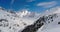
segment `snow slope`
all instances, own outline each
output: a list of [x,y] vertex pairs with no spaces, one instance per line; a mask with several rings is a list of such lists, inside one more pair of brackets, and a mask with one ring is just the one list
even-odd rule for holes
[[[53,13],[51,12],[50,14],[52,15],[53,14],[58,14],[56,15],[57,17],[53,19],[53,22],[50,21],[50,23],[44,25],[36,32],[60,32],[60,7],[56,7],[49,10],[54,11]],[[50,15],[48,14],[50,13],[46,14],[44,15]],[[47,22],[48,22],[48,21],[47,20]]]
[[[60,11],[60,8],[59,7],[51,9],[51,11],[47,11],[47,12],[41,14],[38,14],[38,13],[33,13],[33,12],[30,12],[26,10],[25,11],[23,10],[23,11],[19,11],[19,12],[8,11],[0,7],[0,32],[18,32],[18,31],[21,32],[24,28],[29,25],[32,25],[37,19],[39,19],[40,17],[42,17],[42,16],[47,16],[48,18],[46,18],[51,20],[47,20],[46,23],[42,27],[38,29],[38,31],[37,32],[59,32],[60,31],[60,23],[59,22],[60,22],[60,12],[59,12]],[[49,18],[50,16],[49,15],[52,15],[54,18],[53,18],[53,20]],[[54,12],[53,10],[55,10]],[[54,14],[56,14],[56,16]],[[53,11],[53,12],[52,12]],[[53,16],[54,15],[54,16]]]
[[[30,16],[30,14],[28,15],[26,15],[30,12],[24,11],[23,11],[19,13],[16,12],[16,13],[12,11],[8,11],[0,7],[0,31],[5,32],[18,32],[18,30],[20,30],[24,29],[25,26],[33,24],[34,21],[38,19],[37,18],[38,16],[31,18],[33,17],[26,17],[26,16]],[[25,17],[22,17],[20,16],[24,16]],[[31,16],[33,16],[32,14]],[[20,13],[21,13],[21,14],[20,15]]]
[[[18,29],[19,29],[19,27],[21,27],[20,29],[23,28],[24,24],[22,22],[20,22],[21,20],[18,17],[15,17],[15,15],[10,13],[3,10],[0,10],[0,20],[2,20],[0,21],[0,30],[2,30],[3,32],[14,32],[14,31],[17,32]],[[7,27],[4,26],[9,25]],[[7,20],[8,22],[4,21]],[[5,20],[2,19],[5,19]],[[1,21],[2,21],[2,22]],[[21,24],[21,25],[20,25]],[[18,26],[17,25],[18,25]],[[22,27],[21,27],[22,26]]]

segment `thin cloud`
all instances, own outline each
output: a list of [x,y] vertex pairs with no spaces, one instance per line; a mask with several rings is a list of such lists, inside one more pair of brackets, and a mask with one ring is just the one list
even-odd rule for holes
[[28,2],[32,2],[36,0],[34,0],[25,0]]
[[48,2],[38,3],[37,6],[41,6],[45,8],[47,8],[55,6],[57,3],[58,2],[53,1],[52,2]]
[[57,6],[57,7],[50,9],[54,12],[52,13],[60,13],[60,6]]
[[15,0],[11,0],[11,6],[13,4]]

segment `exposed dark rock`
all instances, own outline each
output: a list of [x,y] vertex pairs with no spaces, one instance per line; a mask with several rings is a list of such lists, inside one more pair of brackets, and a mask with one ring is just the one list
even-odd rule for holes
[[60,22],[57,23],[60,24]]
[[50,23],[50,21],[47,22]]
[[53,18],[51,21],[53,22]]
[[44,23],[42,21],[46,22],[45,21],[44,16],[43,18],[40,18],[32,25],[27,26],[22,32],[36,32],[40,27],[44,25]]
[[0,24],[1,27],[3,25],[1,24]]
[[5,23],[4,25],[3,23],[3,27],[8,27],[9,25],[9,23]]
[[4,21],[7,22],[9,21],[5,19],[0,19],[0,22]]
[[19,24],[15,24],[12,26],[16,26],[19,27]]
[[[39,18],[35,23],[26,27],[25,28],[22,32],[35,32],[44,25],[45,22],[46,24],[46,21],[50,21],[47,23],[51,23],[49,22],[54,20],[50,20],[56,17],[56,14],[54,14],[52,15],[44,16]],[[59,23],[60,25],[60,22]]]
[[0,32],[2,32],[1,29]]
[[30,25],[26,27],[22,32],[34,32],[31,30],[34,30],[34,26],[32,25]]
[[8,13],[7,16],[10,16]]
[[0,19],[0,26],[5,27],[9,26],[8,20],[4,19]]
[[11,29],[11,26],[8,28]]

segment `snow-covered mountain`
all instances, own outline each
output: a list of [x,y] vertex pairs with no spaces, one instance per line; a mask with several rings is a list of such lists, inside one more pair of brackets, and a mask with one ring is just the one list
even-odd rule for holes
[[[56,14],[57,17],[53,18],[53,21],[50,21],[49,18],[47,22],[49,23],[44,25],[36,32],[60,32],[60,14],[59,10],[60,12],[60,7],[53,7],[55,8],[51,8],[49,12],[51,12],[44,15],[49,15]],[[53,17],[54,17],[54,16],[53,15]],[[51,20],[52,20],[52,19],[51,18]]]
[[[57,10],[53,12],[54,9],[55,9],[57,8],[51,9],[51,11],[46,11],[49,12],[48,14],[44,13],[43,16],[41,16],[38,20],[34,21],[36,22],[31,25],[29,25],[26,27],[25,28],[22,32],[60,32],[60,19],[59,21],[60,17],[60,13],[58,13],[60,10],[58,8],[60,7],[58,7]],[[56,13],[54,12],[58,12]]]
[[[20,29],[23,28],[24,25],[23,22],[20,21],[22,21],[20,17],[20,19],[17,17],[15,17],[15,14],[12,14],[8,12],[1,9],[0,10],[0,30],[3,32],[15,32],[13,31],[17,32],[19,29],[19,27],[22,27]],[[21,24],[22,25],[20,25],[20,24]]]
[[22,10],[22,11],[17,12],[17,15],[21,16],[19,17],[23,17],[29,15],[30,15],[31,12],[30,12],[26,10]]
[[[34,13],[30,14],[31,12],[28,12],[28,11],[22,11],[18,13],[17,12],[14,12],[9,10],[8,12],[7,10],[4,9],[2,7],[0,7],[0,31],[2,31],[2,32],[18,32],[18,30],[22,30],[25,26],[33,24],[34,21],[37,20],[37,18],[38,16],[35,17],[34,18],[32,14],[34,14]],[[32,17],[33,17],[33,18]]]
[[[49,10],[44,13],[40,14],[28,11],[28,10],[19,11],[19,12],[8,11],[4,9],[1,7],[0,8],[0,32],[23,32],[21,31],[25,32],[24,28],[25,29],[27,28],[29,31],[26,30],[27,32],[31,31],[36,32],[54,32],[52,31],[57,32],[59,32],[60,26],[60,11],[59,13],[60,9],[59,7],[53,8]],[[55,10],[55,11],[54,12],[54,10]],[[42,23],[43,23],[43,24],[42,25]],[[40,25],[42,26],[39,26]],[[32,29],[32,27],[33,27],[33,28]],[[29,30],[29,29],[30,29],[31,30]]]
[[26,17],[31,18],[36,18],[40,15],[38,13],[27,11],[29,10],[23,9],[22,11],[18,11],[16,14],[20,17],[25,17],[28,18]]

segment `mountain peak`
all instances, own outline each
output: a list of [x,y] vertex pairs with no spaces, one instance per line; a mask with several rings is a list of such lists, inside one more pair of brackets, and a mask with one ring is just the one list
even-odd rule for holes
[[54,10],[57,10],[53,13],[60,13],[60,7],[58,7]]

